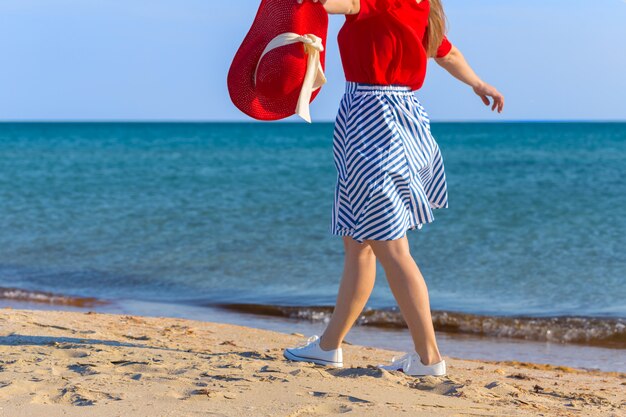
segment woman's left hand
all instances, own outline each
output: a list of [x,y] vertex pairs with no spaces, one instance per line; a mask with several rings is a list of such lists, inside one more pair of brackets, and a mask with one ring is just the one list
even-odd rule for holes
[[[504,98],[502,94],[494,87],[486,83],[482,82],[473,88],[473,91],[481,98],[484,104],[488,106],[491,104],[491,109],[492,111],[497,109],[498,113],[502,112],[504,104]],[[494,103],[490,103],[489,97],[492,97]]]

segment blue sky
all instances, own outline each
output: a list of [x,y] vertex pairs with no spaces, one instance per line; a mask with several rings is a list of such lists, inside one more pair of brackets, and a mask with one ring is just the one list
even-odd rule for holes
[[[226,76],[231,60],[254,18],[260,0],[238,0],[227,2],[208,0],[0,0],[0,120],[250,120],[233,106],[227,94]],[[536,0],[514,1],[492,0],[443,0],[450,24],[448,37],[462,52],[481,78],[499,88],[506,97],[505,111],[498,116],[484,107],[468,87],[455,80],[431,60],[425,86],[416,94],[434,121],[478,120],[626,120],[626,2],[622,0]],[[329,81],[311,107],[313,121],[332,121],[345,85],[335,37],[344,20],[344,16],[332,15],[330,21],[326,74]]]

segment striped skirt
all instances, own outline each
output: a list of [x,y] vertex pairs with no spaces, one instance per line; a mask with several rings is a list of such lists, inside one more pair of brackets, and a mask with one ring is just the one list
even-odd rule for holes
[[337,173],[337,178],[332,209],[331,234],[351,237],[360,243],[366,240],[392,240],[404,237],[407,230],[418,229],[434,220],[433,209],[448,207],[447,187],[442,156],[439,147],[431,133],[429,117],[409,86],[362,84],[348,81],[335,121],[333,144],[333,158]]

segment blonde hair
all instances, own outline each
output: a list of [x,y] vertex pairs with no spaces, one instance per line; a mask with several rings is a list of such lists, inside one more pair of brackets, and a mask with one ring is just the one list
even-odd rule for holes
[[436,56],[437,50],[442,41],[447,29],[446,18],[441,0],[421,0],[424,1],[430,1],[430,10],[426,35],[428,40],[427,54],[430,58]]

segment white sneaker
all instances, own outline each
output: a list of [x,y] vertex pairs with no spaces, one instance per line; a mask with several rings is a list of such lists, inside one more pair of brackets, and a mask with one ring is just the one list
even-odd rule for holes
[[297,347],[285,349],[283,354],[285,358],[294,361],[312,362],[317,364],[331,366],[341,368],[343,367],[342,351],[341,347],[337,349],[326,351],[321,349],[319,345],[320,339],[318,335],[313,335],[306,340],[303,344]]
[[429,365],[425,365],[421,362],[421,358],[417,352],[410,352],[397,359],[393,357],[391,365],[378,365],[378,367],[389,371],[401,371],[408,375],[415,376],[424,376],[428,375],[439,376],[446,376],[446,367],[445,360]]

